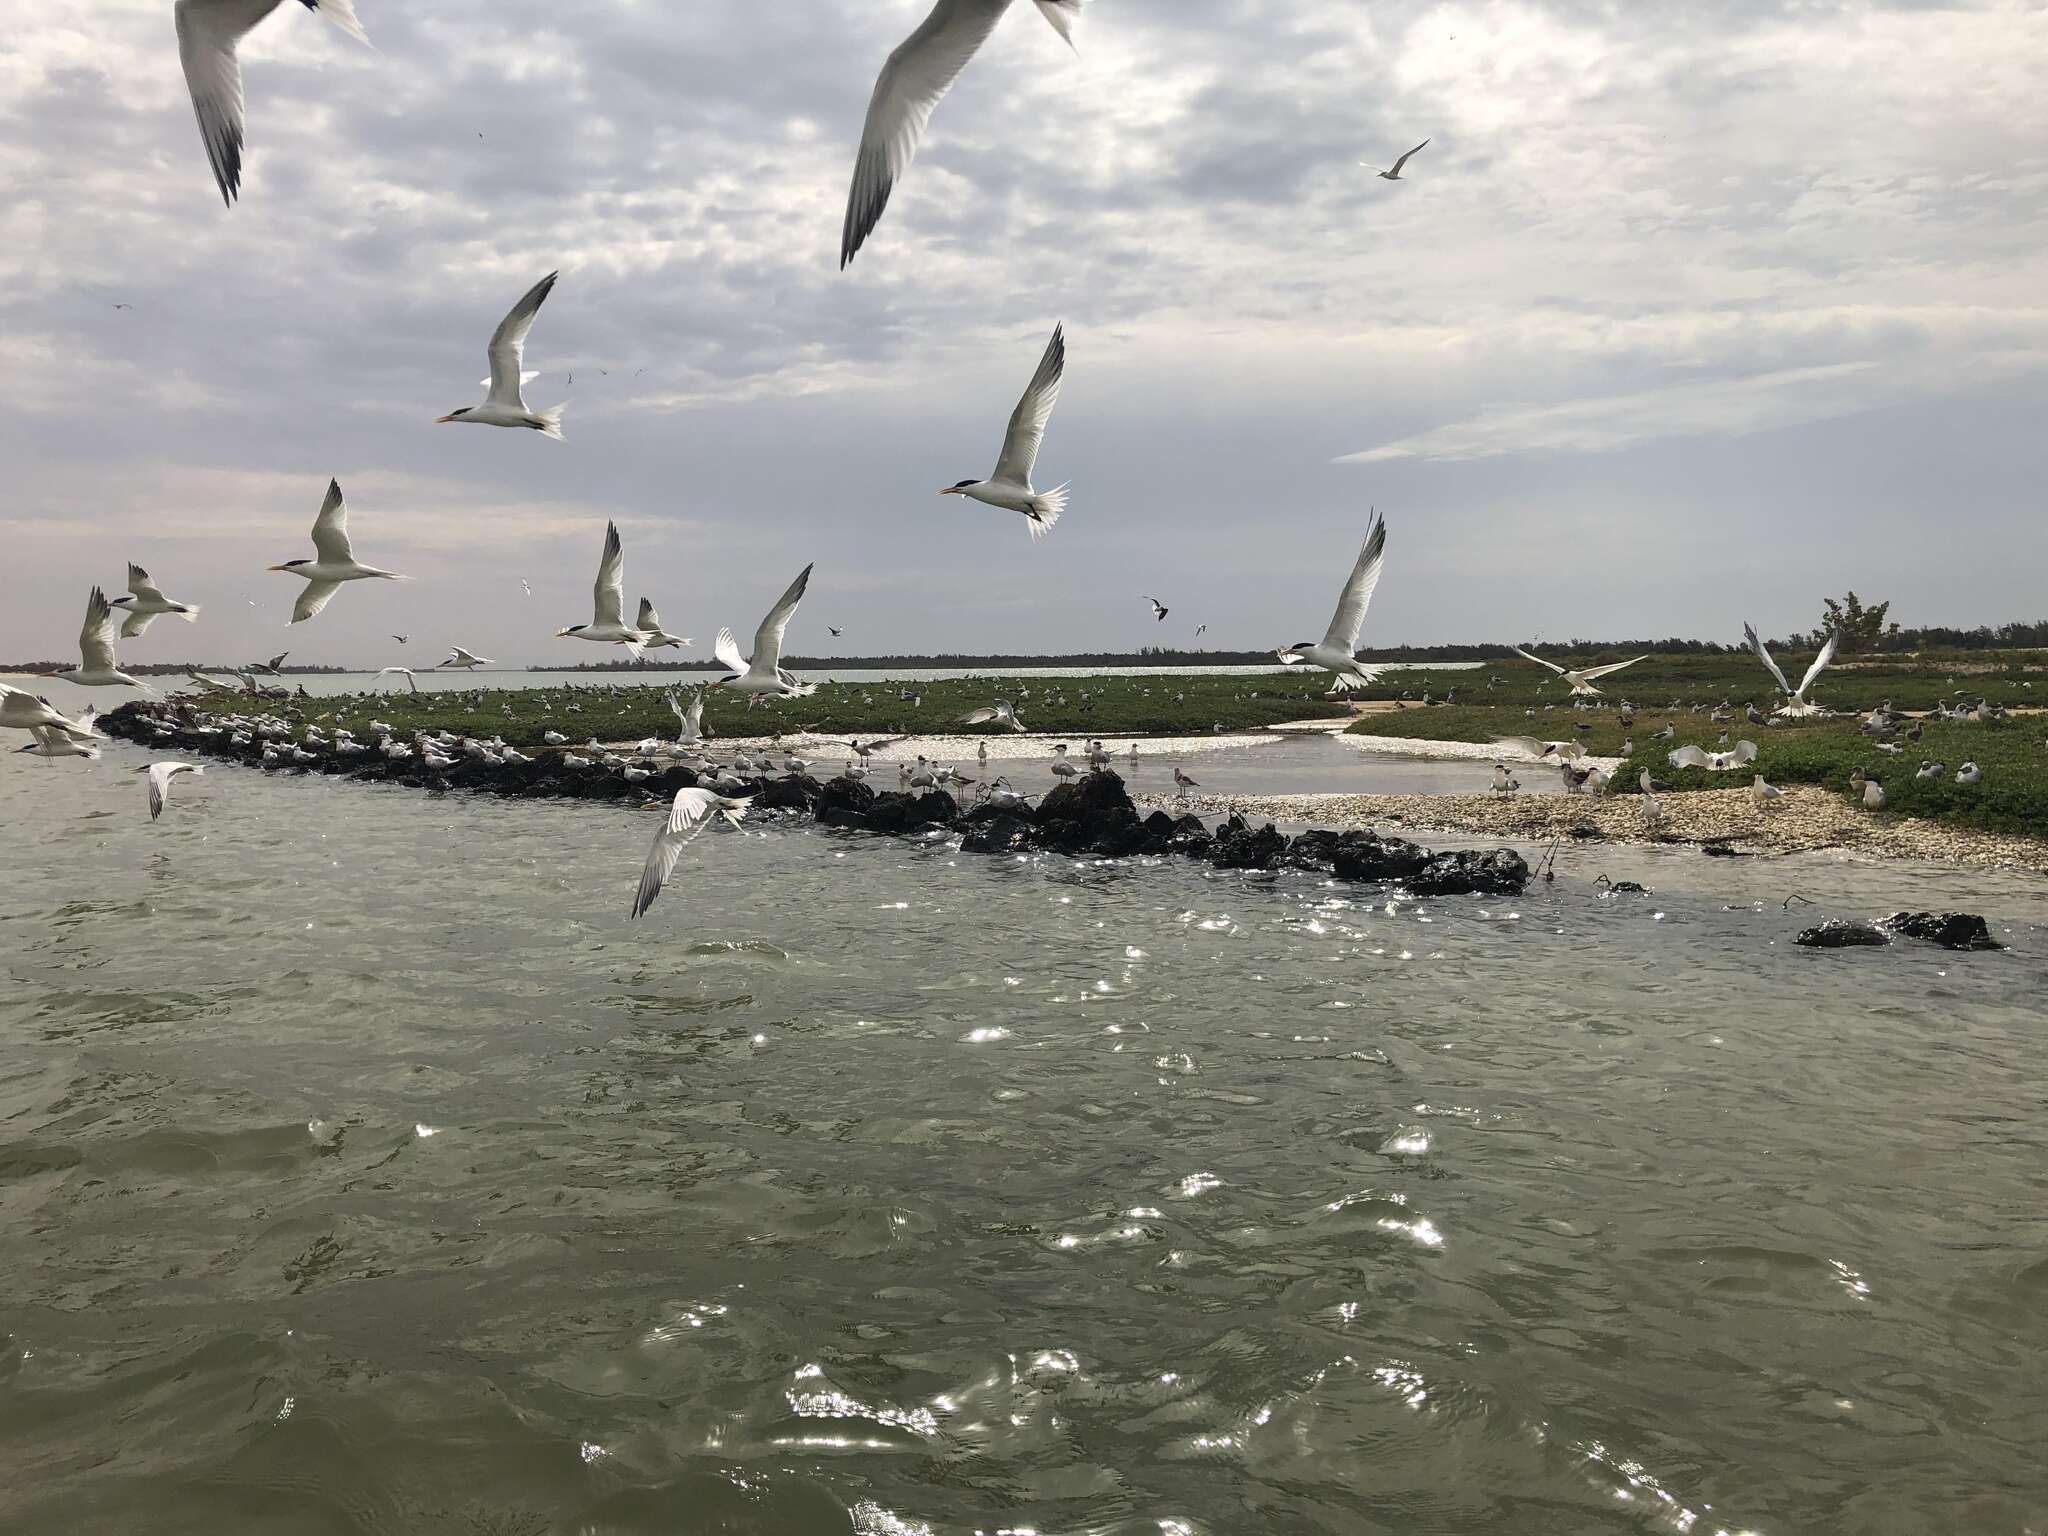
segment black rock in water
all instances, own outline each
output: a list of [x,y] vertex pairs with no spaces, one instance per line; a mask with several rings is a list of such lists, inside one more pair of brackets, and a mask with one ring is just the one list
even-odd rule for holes
[[1378,881],[1382,880],[1405,881],[1421,873],[1431,860],[1431,852],[1399,838],[1384,838],[1368,832],[1347,833],[1339,841],[1333,857],[1333,871],[1340,879]]
[[1225,825],[1217,830],[1210,860],[1220,869],[1270,870],[1278,867],[1282,855],[1289,847],[1289,840],[1270,823],[1254,831],[1241,817],[1233,815]]
[[1011,813],[998,813],[991,816],[970,819],[970,826],[961,846],[964,852],[987,854],[1026,852],[1036,844],[1037,829],[1029,822]]
[[1986,920],[1981,915],[1964,913],[1899,912],[1884,919],[1880,925],[1885,931],[1931,942],[1952,950],[1999,950],[2005,947],[1990,935]]
[[1890,942],[1888,936],[1874,924],[1859,920],[1829,919],[1818,926],[1801,932],[1794,941],[1798,946],[1827,949],[1882,946]]
[[1530,874],[1525,860],[1509,849],[1483,851],[1462,851],[1442,853],[1430,858],[1420,871],[1402,881],[1410,892],[1417,895],[1488,894],[1511,895],[1521,893]]

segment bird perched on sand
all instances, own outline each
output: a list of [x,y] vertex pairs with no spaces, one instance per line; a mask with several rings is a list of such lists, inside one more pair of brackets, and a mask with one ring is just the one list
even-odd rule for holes
[[1396,181],[1402,179],[1402,171],[1409,159],[1427,145],[1432,140],[1426,139],[1401,155],[1389,169],[1379,169],[1364,161],[1359,164],[1376,170],[1377,176],[1381,179]]
[[1059,395],[1065,362],[1064,326],[1057,326],[1034,375],[1012,416],[994,473],[985,480],[964,480],[940,490],[939,495],[962,495],[979,502],[1024,515],[1033,541],[1044,536],[1057,522],[1067,506],[1069,486],[1065,483],[1045,493],[1034,490],[1031,477],[1049,419]]
[[50,675],[81,686],[119,686],[136,688],[145,692],[155,692],[148,685],[120,670],[115,653],[115,627],[112,607],[98,586],[91,590],[79,639],[81,662],[77,667],[60,670]]
[[765,698],[799,698],[815,692],[815,685],[806,685],[781,668],[780,662],[786,630],[807,589],[813,566],[807,565],[762,621],[756,633],[752,659],[741,657],[735,638],[728,628],[720,628],[714,647],[714,657],[734,674],[708,684],[714,688],[728,688],[747,696],[749,709]]
[[[841,269],[848,265],[881,219],[897,181],[907,172],[934,109],[1009,8],[1010,0],[937,0],[924,22],[890,54],[878,78],[868,107],[851,183],[842,236]],[[1073,26],[1080,13],[1082,0],[1034,0],[1041,14],[1071,47]]]
[[120,635],[124,639],[141,637],[159,614],[174,614],[190,622],[196,621],[200,611],[199,606],[180,603],[166,597],[143,568],[131,562],[128,567],[128,595],[110,600],[112,607],[125,609],[128,615],[121,626]]
[[1768,812],[1776,802],[1784,799],[1784,790],[1768,784],[1762,774],[1756,774],[1753,780],[1752,797],[1761,810]]
[[1543,659],[1518,646],[1512,646],[1513,650],[1519,655],[1553,672],[1570,684],[1573,697],[1586,697],[1601,696],[1603,691],[1593,685],[1596,680],[1648,659],[1647,655],[1597,667],[1572,670]]
[[1504,763],[1496,762],[1493,767],[1492,793],[1502,796],[1512,795],[1520,789],[1520,781],[1512,777]]
[[453,646],[448,657],[439,666],[439,668],[472,670],[476,668],[494,664],[492,659],[481,657],[460,646]]
[[1386,669],[1361,663],[1354,656],[1369,605],[1385,565],[1386,525],[1375,513],[1323,640],[1319,642],[1300,642],[1276,653],[1281,661],[1290,665],[1305,663],[1333,673],[1332,694],[1371,685]]
[[1754,761],[1760,751],[1754,742],[1745,739],[1737,741],[1728,752],[1710,752],[1696,745],[1687,745],[1667,754],[1667,760],[1675,769],[1700,768],[1710,772],[1722,772],[1734,769]]
[[1831,632],[1804,676],[1798,690],[1794,690],[1752,625],[1745,621],[1744,632],[1746,643],[1771,675],[1786,701],[1775,713],[1792,718],[1824,713],[1807,699],[1807,694],[1819,676],[1832,661],[1837,649],[1838,632]]
[[1186,773],[1180,766],[1176,765],[1173,770],[1173,777],[1178,796],[1185,797],[1192,788],[1200,787],[1199,783]]
[[134,770],[148,775],[148,801],[151,821],[159,818],[167,802],[171,782],[176,776],[187,773],[203,777],[204,769],[197,765],[176,761],[161,761]]
[[491,371],[486,399],[477,406],[461,408],[435,420],[436,424],[457,423],[533,429],[554,440],[562,440],[561,421],[566,404],[541,412],[530,411],[523,400],[523,386],[532,376],[523,372],[524,343],[540,308],[551,291],[560,273],[552,272],[531,288],[509,311],[494,332],[487,349]]
[[[176,0],[174,18],[181,62],[204,145],[225,205],[231,207],[239,195],[244,141],[244,101],[237,47],[241,38],[276,8],[281,0]],[[354,12],[352,0],[301,0],[302,4],[367,46],[368,40]]]
[[1018,718],[1013,701],[998,698],[992,707],[975,710],[960,720],[962,725],[1000,724],[1017,733],[1024,733],[1027,728]]
[[692,786],[676,791],[667,819],[655,837],[644,866],[632,910],[635,920],[647,911],[673,874],[683,848],[719,816],[736,828],[752,797],[730,797]]
[[590,623],[567,627],[557,632],[557,638],[572,638],[596,643],[621,645],[636,661],[641,658],[647,636],[637,628],[626,625],[623,619],[623,548],[615,522],[608,521],[599,570],[593,586],[593,618]]
[[1170,610],[1155,597],[1147,595],[1145,599],[1150,605],[1153,611],[1156,622],[1164,622]]
[[647,637],[644,643],[647,649],[692,647],[695,643],[692,639],[673,636],[664,630],[654,606],[650,600],[644,597],[640,600],[636,626]]
[[[332,479],[325,499],[314,524],[311,535],[317,558],[289,561],[268,569],[297,575],[309,583],[298,599],[289,623],[298,624],[319,614],[344,582],[368,579],[409,580],[396,573],[360,564],[353,556],[348,529],[348,510],[338,481]],[[266,668],[274,673],[288,653],[280,653]]]

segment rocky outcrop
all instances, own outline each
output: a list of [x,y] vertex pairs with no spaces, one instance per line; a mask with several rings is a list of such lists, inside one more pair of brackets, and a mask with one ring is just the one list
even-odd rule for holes
[[1952,950],[1999,950],[2005,947],[1992,937],[1985,918],[1978,914],[1959,913],[1901,912],[1884,919],[1880,925],[1885,931],[1931,942]]
[[[821,783],[805,774],[757,778],[748,783],[756,814],[810,815],[823,825],[889,835],[959,834],[963,851],[998,855],[1045,851],[1085,857],[1184,856],[1228,870],[1305,870],[1349,881],[1399,883],[1418,896],[1520,893],[1530,876],[1527,864],[1510,849],[1435,854],[1414,844],[1365,832],[1310,831],[1291,838],[1269,822],[1256,827],[1235,814],[1212,831],[1196,816],[1156,811],[1141,817],[1117,773],[1089,773],[1054,788],[1036,805],[962,807],[950,793],[880,791],[846,776]],[[109,734],[277,771],[300,770],[372,782],[513,796],[629,801],[663,800],[698,781],[692,769],[676,765],[630,780],[613,766],[566,764],[562,753],[547,751],[524,763],[491,763],[465,757],[442,769],[427,769],[416,755],[393,763],[375,752],[347,755],[316,748],[311,761],[265,764],[261,742],[237,749],[224,734],[199,732],[203,719],[175,702],[127,704],[101,721]]]
[[1860,920],[1829,919],[1817,926],[1801,932],[1794,941],[1798,946],[1825,949],[1883,946],[1890,942],[1888,936],[1872,923]]

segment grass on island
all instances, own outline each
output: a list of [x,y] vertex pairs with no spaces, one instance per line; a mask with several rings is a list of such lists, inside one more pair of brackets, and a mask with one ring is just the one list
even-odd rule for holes
[[[747,709],[743,697],[712,688],[706,694],[705,725],[714,740],[804,732],[832,737],[1006,735],[1003,725],[965,726],[962,717],[1001,698],[1011,700],[1028,731],[1072,736],[1076,740],[1245,731],[1292,720],[1346,717],[1347,705],[1320,697],[1328,685],[1319,675],[1268,675],[962,679],[917,684],[825,683],[810,697]],[[201,710],[234,713],[269,711],[300,723],[346,724],[360,735],[369,720],[383,721],[403,736],[418,730],[445,730],[534,748],[551,729],[578,743],[672,739],[678,726],[662,689],[607,681],[535,688],[394,692],[255,702],[243,695],[189,701]],[[692,688],[677,688],[687,704]]]
[[[1454,689],[1456,702],[1370,713],[1350,729],[1355,734],[1486,743],[1504,735],[1580,741],[1591,754],[1615,757],[1631,739],[1635,750],[1615,776],[1615,793],[1636,794],[1642,768],[1674,789],[1746,789],[1758,771],[1774,785],[1812,784],[1848,792],[1850,772],[1859,767],[1883,784],[1886,812],[1989,832],[2048,835],[2048,716],[2026,714],[1992,725],[1925,722],[1919,743],[1898,739],[1899,754],[1880,752],[1852,718],[1755,726],[1743,714],[1749,700],[1767,713],[1773,704],[1769,675],[1750,657],[1658,657],[1602,681],[1609,694],[1586,709],[1570,708],[1567,685],[1519,657],[1468,671],[1391,674],[1364,695],[1370,699],[1437,698]],[[1813,697],[1831,709],[1862,714],[1888,698],[1896,709],[1922,713],[1940,699],[1983,696],[2021,711],[2048,704],[2048,655],[1984,653],[1967,658],[1857,660],[1822,675]],[[1755,740],[1760,754],[1753,767],[1722,773],[1672,769],[1665,754],[1688,743],[1715,751],[1724,730],[1730,741]],[[1778,661],[1796,686],[1812,656],[1787,654]],[[1978,763],[1983,781],[1971,787],[1954,783],[1954,773],[1966,760]],[[1691,709],[1727,701],[1734,718],[1720,725]],[[1914,776],[1923,758],[1947,765],[1939,779],[1921,781]],[[1633,727],[1619,724],[1616,705],[1626,698],[1635,708]],[[1556,658],[1571,666],[1591,666],[1623,656]],[[1669,742],[1651,739],[1667,723],[1678,733]],[[1524,765],[1521,778],[1555,770]]]

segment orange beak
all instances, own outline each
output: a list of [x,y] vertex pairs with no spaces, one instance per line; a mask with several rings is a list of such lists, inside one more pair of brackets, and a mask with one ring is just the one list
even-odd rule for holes
[[267,569],[274,572],[286,571],[287,567],[283,565],[273,565]]
[[440,417],[435,419],[433,424],[444,424],[452,421],[456,418],[452,414]]
[[949,486],[940,489],[938,493],[942,495],[949,494],[958,494],[960,488],[955,486]]

